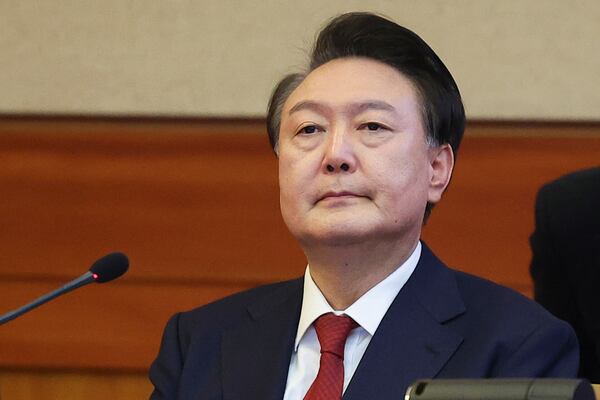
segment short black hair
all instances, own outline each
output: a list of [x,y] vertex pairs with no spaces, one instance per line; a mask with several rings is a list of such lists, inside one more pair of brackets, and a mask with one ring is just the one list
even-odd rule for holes
[[439,145],[449,143],[456,155],[463,135],[465,124],[465,113],[458,86],[447,68],[431,48],[415,33],[379,15],[363,12],[354,12],[340,15],[329,22],[320,32],[310,56],[308,72],[288,75],[281,80],[273,91],[269,104],[267,116],[267,129],[271,145],[275,150],[278,140],[283,104],[308,73],[334,59],[350,57],[364,57],[376,60],[391,66],[408,78],[415,86],[419,94],[423,111],[423,121],[429,143]]
[[[267,130],[272,148],[276,153],[278,143],[283,105],[289,96],[309,73],[324,64],[335,59],[353,57],[363,57],[379,61],[394,68],[413,83],[419,96],[422,110],[422,120],[428,143],[436,146],[449,144],[456,156],[464,133],[465,123],[465,112],[458,86],[449,71],[430,46],[412,31],[376,14],[363,12],[354,12],[341,15],[331,20],[320,32],[310,56],[307,72],[287,75],[276,85],[269,102],[267,117]],[[425,221],[434,205],[427,203]]]

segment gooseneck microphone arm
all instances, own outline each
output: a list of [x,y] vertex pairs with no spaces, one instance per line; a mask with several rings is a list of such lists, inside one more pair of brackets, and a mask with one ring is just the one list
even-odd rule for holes
[[32,302],[5,314],[0,317],[0,325],[4,324],[33,309],[38,307],[55,298],[94,281],[94,273],[88,272],[80,277],[51,292],[40,297]]
[[122,253],[115,252],[107,255],[101,258],[94,263],[88,272],[57,289],[40,297],[32,302],[25,305],[17,309],[0,316],[0,326],[33,309],[38,307],[55,298],[78,288],[84,286],[93,282],[102,283],[118,278],[127,271],[129,263],[127,257]]

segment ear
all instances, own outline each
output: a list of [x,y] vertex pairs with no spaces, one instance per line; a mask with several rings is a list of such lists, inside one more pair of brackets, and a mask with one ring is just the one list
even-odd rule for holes
[[437,147],[431,147],[429,151],[430,171],[429,182],[428,201],[431,203],[436,203],[440,201],[442,195],[449,183],[451,178],[454,164],[454,156],[452,148],[448,143]]

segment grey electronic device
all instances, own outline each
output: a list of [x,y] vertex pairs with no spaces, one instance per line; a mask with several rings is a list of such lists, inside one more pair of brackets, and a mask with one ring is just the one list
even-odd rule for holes
[[412,384],[407,390],[404,400],[596,400],[591,384],[586,380],[578,379],[533,378],[523,379],[442,379],[420,380]]

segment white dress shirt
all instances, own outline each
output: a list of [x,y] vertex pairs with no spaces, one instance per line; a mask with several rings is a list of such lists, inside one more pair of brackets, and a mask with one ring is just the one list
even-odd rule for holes
[[310,274],[310,266],[307,266],[305,273],[302,308],[295,343],[294,351],[290,362],[284,400],[302,400],[316,377],[318,372],[320,360],[320,346],[313,323],[320,315],[332,312],[338,315],[348,315],[360,325],[351,332],[345,344],[344,357],[344,379],[343,390],[345,391],[371,339],[394,299],[410,277],[418,262],[421,252],[421,245],[419,241],[413,252],[408,259],[391,274],[382,281],[368,291],[345,310],[339,311],[333,310],[313,280]]

